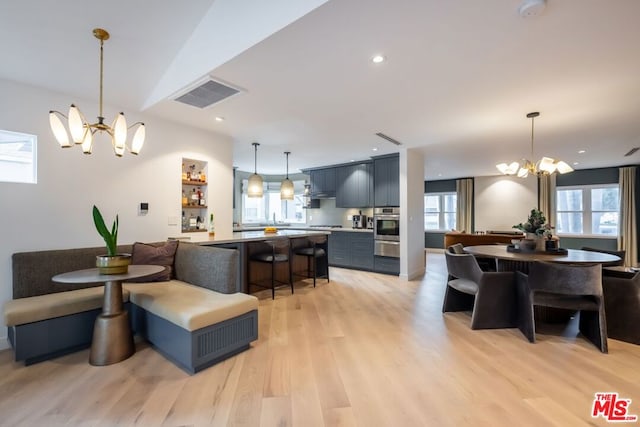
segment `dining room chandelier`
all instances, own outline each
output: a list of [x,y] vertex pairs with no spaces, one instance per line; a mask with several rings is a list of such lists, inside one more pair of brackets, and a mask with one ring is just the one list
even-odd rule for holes
[[[93,138],[95,134],[105,132],[110,136],[115,155],[121,157],[127,149],[133,154],[137,155],[142,148],[145,138],[145,125],[141,122],[137,122],[128,127],[123,111],[118,114],[111,125],[104,124],[103,107],[103,43],[111,37],[106,30],[99,28],[93,29],[93,34],[100,42],[99,114],[95,123],[89,123],[79,109],[72,103],[67,116],[60,112],[55,110],[49,112],[50,127],[56,139],[62,148],[71,147],[75,144],[80,144],[84,154],[91,154],[93,147]],[[129,148],[126,144],[128,129],[136,128]],[[68,129],[64,124],[62,118],[67,119]]]
[[283,152],[286,156],[286,177],[282,180],[280,188],[280,196],[281,200],[294,200],[294,183],[289,179],[288,172],[288,158],[291,153],[289,151]]
[[[525,178],[530,174],[538,176],[550,175],[556,172],[562,174],[570,172],[574,170],[570,165],[563,161],[548,157],[543,157],[535,163],[532,160],[522,159],[522,164],[515,161],[509,164],[505,163],[496,164],[496,168],[505,175],[516,175],[521,178]],[[531,155],[530,159],[534,159],[534,122],[535,118],[540,116],[540,112],[531,112],[525,116],[531,119]]]

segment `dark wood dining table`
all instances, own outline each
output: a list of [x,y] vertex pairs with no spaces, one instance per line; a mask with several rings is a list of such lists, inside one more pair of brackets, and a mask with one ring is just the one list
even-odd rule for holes
[[529,264],[536,261],[544,261],[560,263],[578,264],[607,263],[619,261],[621,257],[605,253],[573,249],[567,249],[566,253],[548,252],[511,252],[507,250],[507,245],[478,245],[464,247],[464,251],[477,257],[492,258],[496,259],[496,263],[497,271],[520,271],[527,273]]

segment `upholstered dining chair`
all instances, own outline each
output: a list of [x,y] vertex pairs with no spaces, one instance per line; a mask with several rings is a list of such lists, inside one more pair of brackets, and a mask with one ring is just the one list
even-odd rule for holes
[[603,291],[606,315],[607,315],[607,337],[635,344],[640,344],[640,272],[633,273],[612,271],[605,271],[603,275]]
[[604,267],[621,266],[625,265],[624,264],[626,252],[625,250],[607,250],[590,247],[583,247],[580,249],[586,251],[604,253],[620,257],[620,261],[614,261],[600,264]]
[[521,272],[517,272],[518,316],[518,326],[520,330],[530,342],[535,343],[536,339],[534,309],[534,305],[563,309],[572,309],[580,312],[579,329],[582,334],[593,343],[604,353],[608,353],[607,338],[607,330],[603,297],[602,276],[602,268],[600,264],[590,265],[570,265],[538,261],[531,264],[528,276]]
[[517,323],[516,306],[516,292],[514,280],[514,272],[485,272],[481,270],[475,257],[469,254],[455,254],[448,251],[445,254],[449,277],[443,303],[443,312],[472,311],[471,320],[471,329],[483,329],[516,327]]

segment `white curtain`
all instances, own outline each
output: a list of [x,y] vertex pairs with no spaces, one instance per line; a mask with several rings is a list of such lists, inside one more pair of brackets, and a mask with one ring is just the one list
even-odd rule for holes
[[636,167],[620,167],[619,172],[620,200],[620,235],[618,239],[618,250],[626,250],[625,261],[625,266],[637,266],[638,261],[637,254],[636,206],[635,201],[635,185]]
[[555,174],[545,176],[540,176],[538,182],[539,186],[538,197],[538,203],[539,209],[545,216],[548,223],[555,226],[556,220],[555,198],[556,182],[556,178]]
[[459,230],[463,230],[468,233],[472,233],[472,219],[473,197],[473,179],[469,178],[456,180],[456,194],[457,198],[456,215],[456,228]]

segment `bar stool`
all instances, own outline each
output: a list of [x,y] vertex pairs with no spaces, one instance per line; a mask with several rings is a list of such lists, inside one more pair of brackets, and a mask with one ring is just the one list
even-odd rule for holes
[[[292,294],[294,291],[290,259],[289,255],[290,251],[289,238],[278,238],[259,242],[270,246],[270,250],[260,252],[249,256],[249,260],[262,263],[271,264],[271,285],[270,287],[254,282],[248,284],[259,287],[272,290],[272,299],[275,299],[275,286],[276,282],[290,285]],[[276,263],[287,263],[288,269],[288,282],[280,281],[276,279]],[[286,251],[281,251],[286,248]]]
[[[307,269],[304,277],[313,277],[313,286],[316,287],[316,278],[326,278],[329,283],[328,252],[328,240],[326,235],[322,235],[318,236],[311,236],[307,237],[307,246],[292,250],[295,255],[307,257]],[[324,272],[324,274],[317,275],[319,270]],[[320,264],[320,269],[318,268],[318,264]]]

